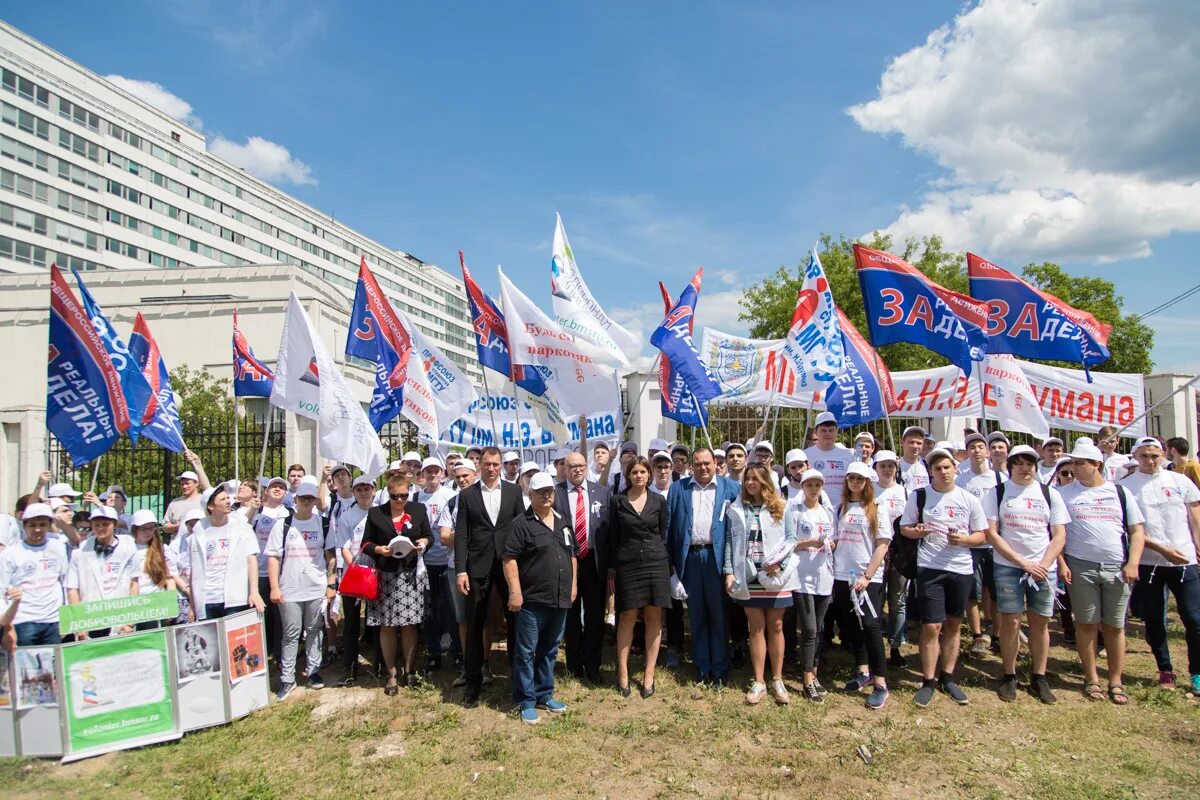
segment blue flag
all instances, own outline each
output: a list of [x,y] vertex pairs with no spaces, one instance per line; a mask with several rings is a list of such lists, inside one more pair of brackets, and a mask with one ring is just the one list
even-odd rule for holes
[[547,385],[536,369],[523,365],[515,365],[511,363],[505,319],[495,302],[483,292],[468,271],[463,255],[460,250],[460,260],[476,343],[478,360],[483,367],[497,372],[514,381],[517,386],[538,397],[545,396]]
[[1017,276],[971,253],[966,253],[971,295],[988,305],[989,352],[1007,354],[1035,360],[1059,360],[1084,364],[1084,369],[1107,361],[1110,355],[1107,343],[1113,326],[1101,322],[1089,313],[1072,307],[1055,296],[1042,292]]
[[146,410],[153,396],[152,389],[130,354],[127,346],[89,292],[76,270],[71,270],[77,282],[85,311],[103,342],[113,366],[119,375],[130,419],[128,434],[135,448],[140,435]]
[[855,244],[854,250],[871,343],[876,347],[901,342],[919,344],[943,356],[969,376],[973,361],[983,361],[988,350],[986,305],[976,299],[948,290],[930,280],[914,267],[894,255]]
[[75,467],[88,463],[109,450],[130,425],[129,414],[118,375],[102,340],[57,267],[52,264],[46,416],[48,428],[65,447]]
[[179,415],[167,368],[156,343],[140,311],[136,317],[129,345],[129,351],[151,388],[153,393],[143,418],[143,435],[168,450],[181,453],[185,448]]
[[871,346],[839,308],[837,312],[839,328],[843,339],[845,360],[843,370],[826,391],[825,402],[827,409],[834,415],[839,428],[850,427],[885,417],[898,409],[890,373]]
[[239,328],[236,308],[233,317],[233,384],[235,397],[257,397],[270,398],[274,382],[274,374],[266,365],[257,358],[253,350]]
[[701,426],[706,423],[705,403],[721,394],[720,383],[699,356],[692,337],[692,327],[701,284],[702,269],[699,269],[650,338],[651,344],[660,349],[663,357],[663,367],[669,367],[671,374],[662,401],[664,415],[690,425]]
[[377,430],[402,413],[404,406],[404,392],[413,345],[410,336],[386,298],[363,257],[361,264],[350,322],[350,333],[347,338],[346,355],[366,359],[376,365],[376,382],[369,411],[370,423]]

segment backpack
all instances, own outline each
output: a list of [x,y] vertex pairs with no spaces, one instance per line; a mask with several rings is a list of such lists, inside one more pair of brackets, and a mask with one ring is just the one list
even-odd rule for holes
[[[915,578],[916,574],[919,548],[921,540],[907,537],[900,533],[897,519],[892,540],[889,546],[888,556],[891,568],[896,570],[905,578],[910,580]],[[917,521],[919,525],[923,522],[923,514],[927,495],[925,487],[914,491],[917,501]]]

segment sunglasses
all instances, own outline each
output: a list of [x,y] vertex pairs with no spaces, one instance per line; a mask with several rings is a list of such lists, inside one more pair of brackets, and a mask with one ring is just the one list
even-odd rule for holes
[[1058,474],[1060,478],[1064,478],[1073,479],[1074,475],[1072,471],[1060,471]]
[[408,497],[408,493],[394,493],[389,491],[388,494],[391,500],[398,500],[403,499]]

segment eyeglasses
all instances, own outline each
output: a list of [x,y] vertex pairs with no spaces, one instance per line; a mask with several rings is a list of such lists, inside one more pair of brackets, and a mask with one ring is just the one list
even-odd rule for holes
[[586,464],[582,465],[568,465],[568,469],[572,471],[577,471],[586,469]]
[[1065,470],[1058,473],[1060,479],[1063,478],[1071,479],[1074,477],[1074,473],[1071,471],[1065,471]]
[[408,497],[407,493],[394,493],[389,491],[388,494],[391,500],[398,500],[403,499]]

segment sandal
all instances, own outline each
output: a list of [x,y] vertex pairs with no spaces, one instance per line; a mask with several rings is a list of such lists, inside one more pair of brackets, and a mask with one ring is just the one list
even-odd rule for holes
[[1108,698],[1116,705],[1121,706],[1126,705],[1129,701],[1129,696],[1121,685],[1110,685],[1108,688]]
[[1101,685],[1097,682],[1087,682],[1083,688],[1083,694],[1087,699],[1096,701],[1105,699],[1105,695]]

